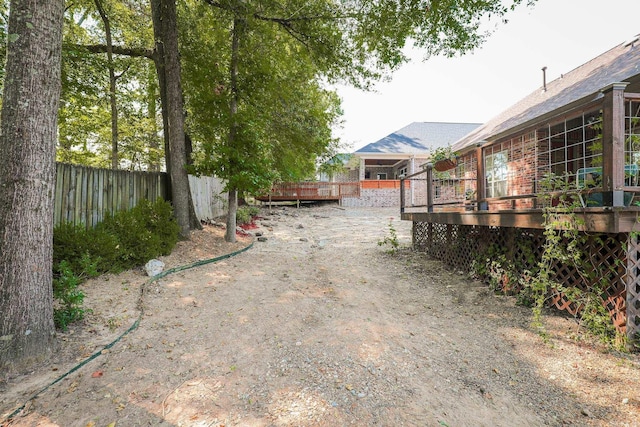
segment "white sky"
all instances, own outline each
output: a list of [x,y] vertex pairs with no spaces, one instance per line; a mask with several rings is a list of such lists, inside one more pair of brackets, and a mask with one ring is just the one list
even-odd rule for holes
[[346,145],[346,151],[358,149],[416,121],[449,122],[472,122],[483,123],[542,86],[542,67],[547,66],[547,82],[551,81],[606,51],[640,33],[640,0],[539,0],[532,8],[523,5],[507,16],[508,24],[500,24],[484,45],[472,54],[452,59],[434,57],[423,63],[419,52],[414,55],[416,59],[394,73],[392,81],[378,83],[374,92],[365,92],[342,86],[336,87],[343,102],[343,128],[333,131]]

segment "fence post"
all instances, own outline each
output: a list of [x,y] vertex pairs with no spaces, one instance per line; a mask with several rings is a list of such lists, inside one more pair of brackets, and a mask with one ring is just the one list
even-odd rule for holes
[[404,190],[405,186],[405,178],[401,178],[400,181],[400,214],[404,213],[405,207],[405,194]]

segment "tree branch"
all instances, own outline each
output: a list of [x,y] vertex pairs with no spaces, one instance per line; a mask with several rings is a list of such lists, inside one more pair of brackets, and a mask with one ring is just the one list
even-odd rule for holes
[[[141,48],[132,48],[121,46],[113,46],[112,48],[113,53],[119,55],[133,57],[145,57],[155,61],[155,52],[153,49]],[[87,45],[65,44],[63,48],[67,49],[84,50],[91,53],[107,53],[107,45]]]

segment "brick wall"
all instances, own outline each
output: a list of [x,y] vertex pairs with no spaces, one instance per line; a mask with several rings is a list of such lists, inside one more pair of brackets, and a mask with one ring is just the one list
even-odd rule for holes
[[[351,197],[343,198],[341,202],[342,206],[349,207],[400,207],[400,189],[361,189],[360,197]],[[410,197],[408,188],[405,192],[406,197]]]

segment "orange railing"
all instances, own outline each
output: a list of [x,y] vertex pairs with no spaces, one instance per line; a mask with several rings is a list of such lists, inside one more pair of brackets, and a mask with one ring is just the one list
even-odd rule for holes
[[[362,189],[400,189],[400,180],[365,180],[361,182]],[[406,187],[408,183],[405,183]]]

